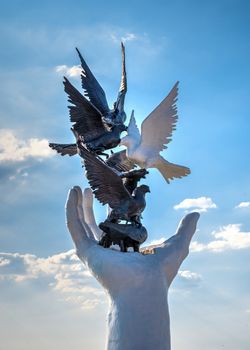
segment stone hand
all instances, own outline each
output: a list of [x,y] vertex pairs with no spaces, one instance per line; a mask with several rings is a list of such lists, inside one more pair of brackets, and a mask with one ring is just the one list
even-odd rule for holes
[[69,193],[66,205],[67,226],[74,242],[77,254],[80,259],[104,288],[110,297],[109,330],[107,345],[107,350],[128,350],[145,349],[170,350],[170,337],[168,303],[168,288],[176,275],[181,264],[188,254],[191,239],[196,229],[196,225],[199,218],[199,213],[192,213],[183,218],[179,225],[176,234],[154,249],[154,254],[146,255],[132,252],[124,253],[110,249],[106,249],[99,245],[97,240],[100,236],[100,231],[96,224],[92,207],[93,197],[90,189],[86,189],[83,194],[79,187],[74,187]]

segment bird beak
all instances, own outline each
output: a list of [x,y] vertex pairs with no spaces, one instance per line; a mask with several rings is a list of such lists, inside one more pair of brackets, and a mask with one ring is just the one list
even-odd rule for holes
[[128,127],[123,124],[121,128],[121,132],[127,132]]

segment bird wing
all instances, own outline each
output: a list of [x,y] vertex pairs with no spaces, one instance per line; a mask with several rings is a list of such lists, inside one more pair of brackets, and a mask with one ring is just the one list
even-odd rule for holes
[[[127,78],[126,74],[125,55],[125,48],[123,43],[121,41],[122,59],[122,74],[120,86],[118,95],[116,103],[116,107],[120,112],[124,110],[125,94],[126,96],[127,88]],[[125,122],[125,121],[126,120],[122,121]]]
[[76,154],[77,154],[77,149],[76,144],[65,144],[49,143],[49,147],[53,148],[51,149],[58,151],[56,152],[62,155],[62,156],[67,155],[72,156]]
[[90,185],[96,197],[103,205],[108,204],[112,209],[121,206],[124,201],[132,199],[132,197],[126,189],[123,184],[123,182],[119,175],[111,168],[101,159],[90,152],[83,146],[80,144],[78,145],[80,156],[84,159],[84,163],[86,171],[86,175]]
[[176,104],[178,92],[178,81],[172,89],[166,98],[149,114],[147,118],[143,121],[141,129],[141,142],[140,147],[159,153],[162,150],[167,148],[166,146],[171,140],[172,132],[176,129],[176,125],[178,117]]
[[134,115],[134,110],[133,110],[131,115],[129,124],[127,129],[127,133],[129,137],[132,137],[134,141],[138,144],[140,143],[141,137],[140,132],[136,123],[136,121]]
[[84,95],[88,97],[89,99],[93,104],[101,113],[103,115],[107,114],[110,110],[107,101],[106,96],[104,91],[96,79],[83,58],[79,50],[76,47],[76,50],[79,56],[81,63],[82,68],[82,72],[81,76],[82,86],[84,90]]
[[131,170],[135,168],[135,163],[128,159],[128,158],[126,154],[126,150],[122,150],[122,151],[114,153],[110,156],[106,162],[107,165],[115,169],[120,172],[126,172]]
[[84,142],[90,141],[104,134],[107,130],[102,120],[101,114],[98,109],[80,93],[69,81],[65,76],[64,79],[64,88],[69,97],[68,101],[74,105],[68,107],[70,111],[70,119],[73,124],[74,122],[73,128],[77,133],[83,137]]

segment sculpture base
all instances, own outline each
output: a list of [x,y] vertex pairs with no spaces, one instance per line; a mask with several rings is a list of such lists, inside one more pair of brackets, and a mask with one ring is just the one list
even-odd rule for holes
[[105,222],[99,224],[100,229],[105,233],[102,238],[99,242],[99,244],[108,249],[112,244],[118,244],[122,252],[127,252],[128,248],[131,247],[133,248],[135,252],[139,252],[139,248],[142,243],[147,239],[147,229],[143,226],[138,227],[134,225],[130,224],[120,224],[111,222],[106,220]]

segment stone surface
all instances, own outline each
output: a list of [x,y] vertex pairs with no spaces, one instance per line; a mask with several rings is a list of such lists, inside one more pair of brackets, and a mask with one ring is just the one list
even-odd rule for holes
[[76,187],[70,191],[66,206],[67,224],[76,248],[77,255],[107,292],[110,299],[110,307],[108,319],[108,333],[106,350],[157,350],[170,350],[170,328],[168,302],[168,290],[183,261],[187,257],[192,236],[195,232],[199,214],[195,213],[188,214],[181,222],[176,233],[159,247],[154,247],[154,254],[144,255],[140,253],[129,252],[125,254],[111,249],[105,249],[98,244],[94,237],[97,232],[92,207],[92,193],[88,191],[84,193],[84,204],[82,208],[82,193],[80,187]]

